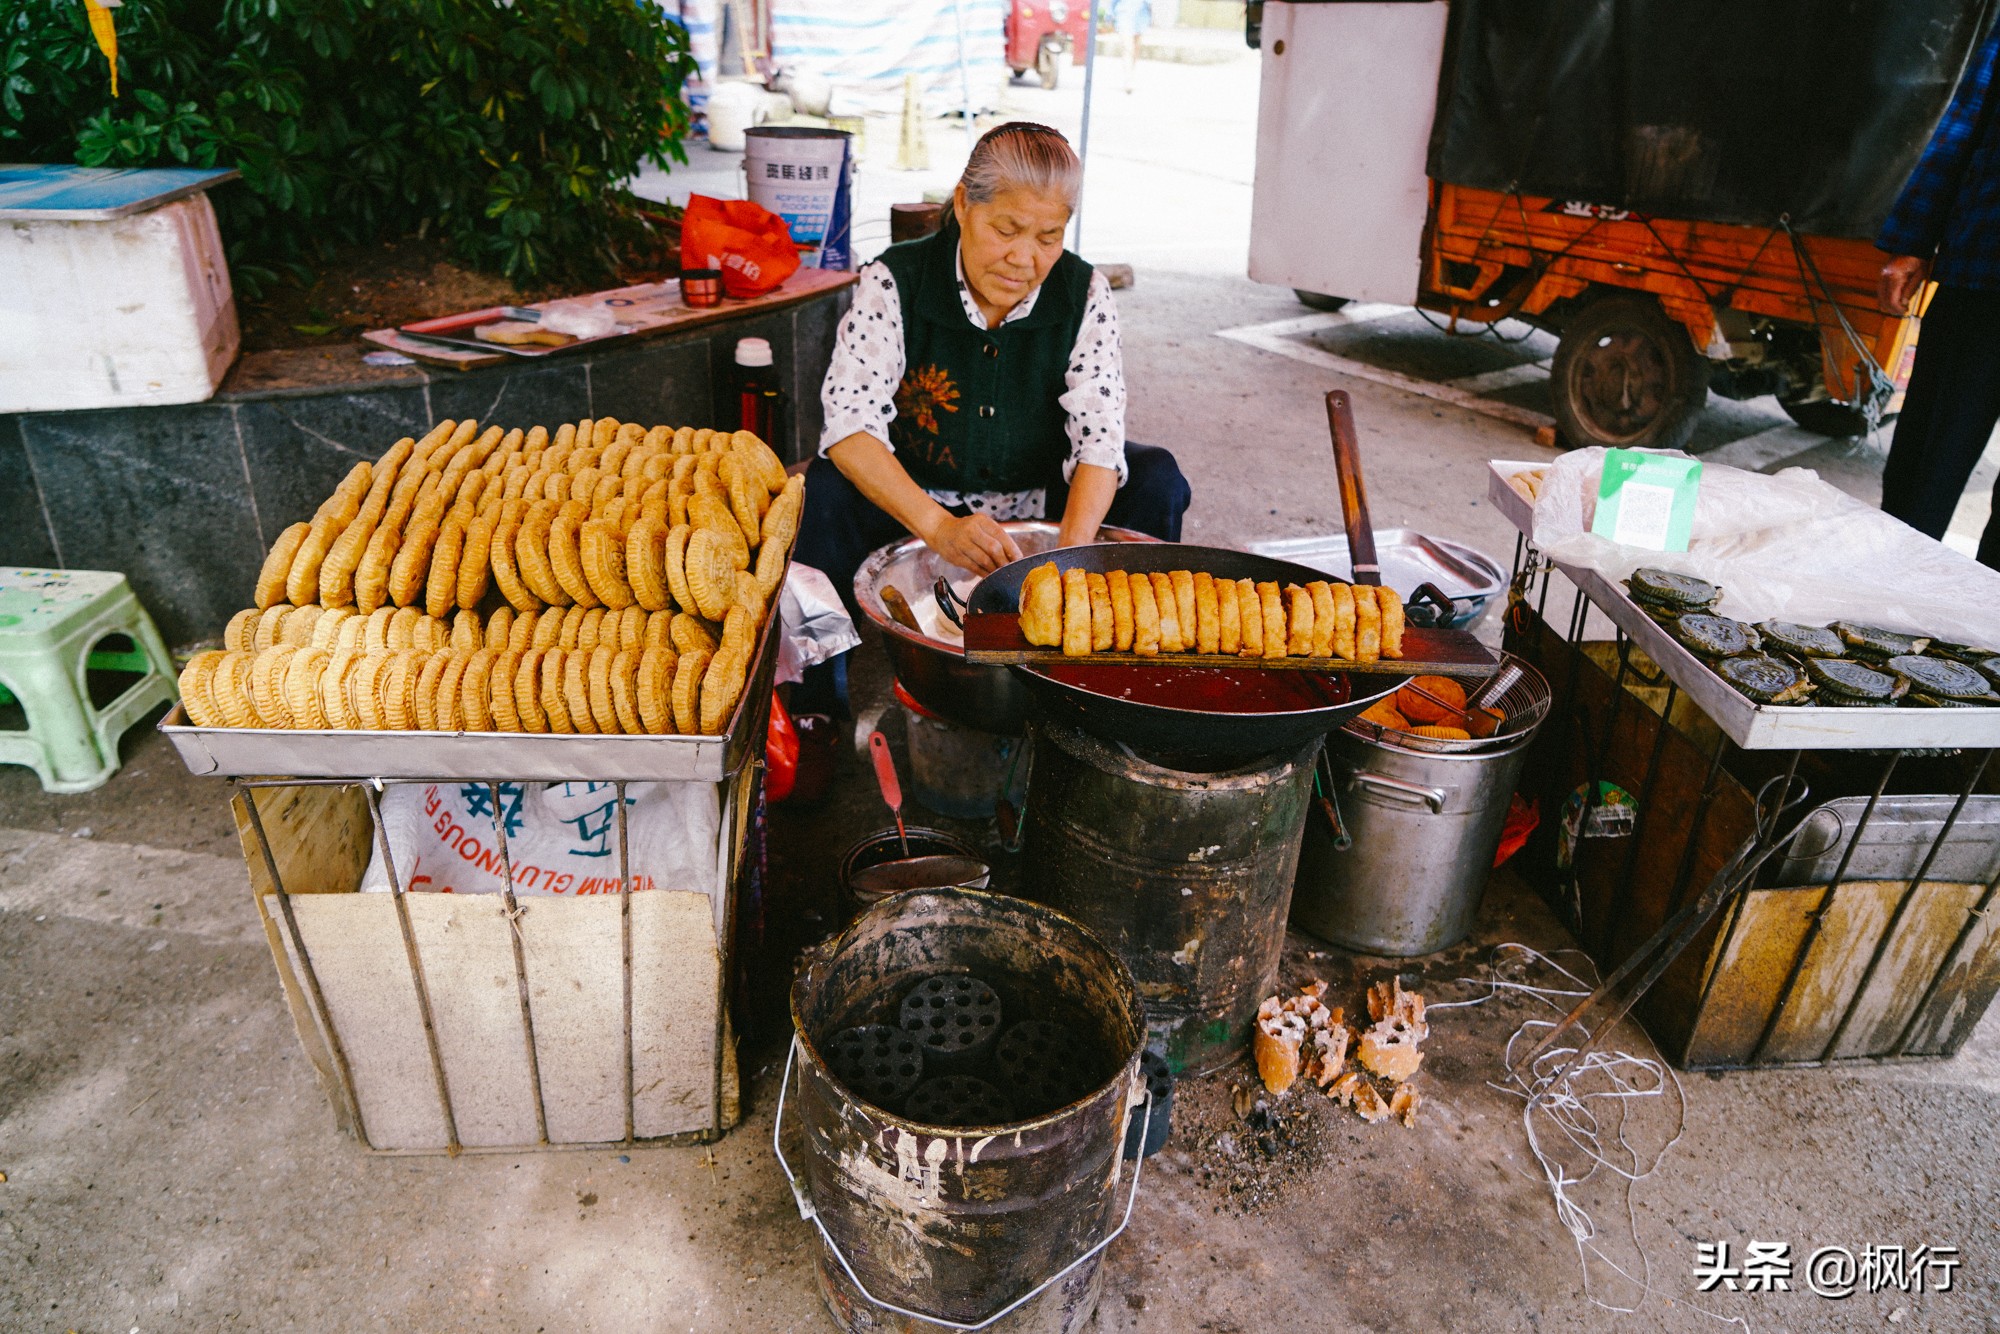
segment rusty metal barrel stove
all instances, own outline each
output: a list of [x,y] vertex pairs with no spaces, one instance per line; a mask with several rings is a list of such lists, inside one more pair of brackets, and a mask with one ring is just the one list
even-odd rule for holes
[[1026,893],[1079,920],[1104,939],[1131,969],[1146,1008],[1149,1029],[1175,1071],[1206,1071],[1227,1063],[1246,1048],[1258,1003],[1275,989],[1319,741],[1221,772],[1183,772],[1066,725],[1037,721],[1025,818]]
[[[1128,1115],[1144,1116],[1143,1010],[1130,975],[1115,955],[1078,923],[1040,904],[971,890],[915,891],[885,899],[808,955],[791,992],[795,1045],[780,1100],[776,1144],[785,1163],[787,1099],[801,1128],[803,1162],[793,1180],[802,1215],[818,1224],[821,1293],[841,1330],[906,1333],[982,1329],[1009,1334],[1074,1334],[1090,1321],[1099,1295],[1101,1249],[1122,1230],[1138,1180],[1135,1163],[1130,1191],[1119,1191]],[[904,997],[939,973],[970,974],[997,992],[1006,1024],[1050,1023],[1072,1038],[1076,1096],[1063,1105],[1003,1124],[931,1126],[873,1105],[844,1085],[829,1062],[833,1035],[864,1024],[895,1024]]]

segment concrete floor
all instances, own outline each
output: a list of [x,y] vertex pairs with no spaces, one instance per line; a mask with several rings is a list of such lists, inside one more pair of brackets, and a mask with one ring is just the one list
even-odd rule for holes
[[[856,756],[844,753],[836,795],[819,810],[773,812],[771,899],[745,1002],[748,1120],[713,1148],[423,1158],[372,1156],[338,1135],[296,1043],[252,912],[220,784],[188,777],[159,738],[134,732],[125,769],[97,794],[45,797],[25,769],[0,768],[0,1326],[7,1331],[308,1330],[817,1330],[829,1328],[813,1284],[811,1242],[768,1149],[782,1029],[783,959],[832,922],[831,867],[841,848],[884,818]],[[1629,1197],[1602,1179],[1580,1188],[1611,1263],[1652,1276],[1647,1293],[1593,1262],[1591,1288],[1528,1156],[1517,1103],[1490,1086],[1527,1001],[1436,1012],[1422,1081],[1430,1100],[1415,1128],[1364,1125],[1320,1099],[1288,1098],[1262,1134],[1230,1105],[1247,1065],[1181,1085],[1175,1142],[1151,1164],[1131,1230],[1109,1252],[1098,1330],[1660,1330],[1979,1330],[2000,1327],[1995,1220],[2000,1210],[2000,1021],[1990,1017],[1954,1061],[1687,1078],[1681,1139]],[[1174,447],[1197,490],[1189,537],[1227,544],[1338,528],[1320,393],[1338,385],[1353,390],[1378,524],[1407,523],[1508,558],[1513,534],[1483,500],[1485,459],[1542,456],[1519,426],[1214,336],[1217,331],[1298,317],[1291,295],[1191,266],[1141,264],[1138,286],[1122,294],[1134,437]],[[1796,1259],[1821,1246],[1956,1244],[1963,1258],[1953,1293],[1824,1299],[1806,1292],[1697,1294],[1692,1274],[1696,1242],[1789,1241]],[[1474,941],[1411,968],[1434,1002],[1478,994],[1458,983],[1497,941],[1562,949],[1569,939],[1533,895],[1504,872],[1494,878]],[[1283,970],[1288,983],[1323,975],[1348,1005],[1391,966],[1292,936]],[[1627,1130],[1635,1144],[1657,1149],[1680,1121],[1671,1099],[1633,1105]],[[1756,406],[1727,408],[1704,429],[1720,449],[1780,425]],[[1820,445],[1811,461],[1865,489],[1878,466],[1863,446]],[[1463,350],[1432,339],[1411,366],[1437,379],[1462,374]],[[879,652],[858,654],[857,702],[880,703],[887,686]],[[1645,1053],[1644,1036],[1621,1029],[1616,1044]]]

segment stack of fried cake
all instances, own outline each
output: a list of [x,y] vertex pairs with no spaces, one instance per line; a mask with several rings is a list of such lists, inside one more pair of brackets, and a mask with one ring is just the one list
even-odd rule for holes
[[254,602],[230,621],[223,649],[196,655],[181,675],[182,697],[191,720],[201,726],[460,731],[717,734],[724,728],[744,685],[762,624],[772,609],[802,512],[803,486],[755,434],[640,426],[603,419],[525,431],[445,421],[420,440],[402,439],[378,461],[358,463],[314,516],[279,535],[259,575]]
[[1164,654],[1220,655],[1254,659],[1311,658],[1366,662],[1403,657],[1404,613],[1395,589],[1315,581],[1302,585],[1215,578],[1207,572],[1060,571],[1052,561],[1030,571],[1023,583],[1019,603],[1021,628],[1030,645],[1060,649],[1067,657],[1113,652],[1149,657]]

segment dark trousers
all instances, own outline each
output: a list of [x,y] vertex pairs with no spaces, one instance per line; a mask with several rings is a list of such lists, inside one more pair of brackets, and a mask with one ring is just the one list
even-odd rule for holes
[[[806,475],[805,502],[793,559],[823,571],[838,589],[851,614],[861,619],[851,586],[858,568],[874,551],[909,535],[899,522],[870,502],[829,460],[815,457]],[[1128,479],[1116,494],[1105,519],[1107,525],[1130,528],[1167,541],[1180,540],[1183,516],[1191,500],[1191,489],[1171,453],[1164,448],[1130,443],[1126,445]],[[845,656],[809,670],[792,694],[793,713],[833,713],[845,710]],[[1068,485],[1060,480],[1048,488],[1046,514],[1050,522],[1059,522],[1068,496]]]
[[[1940,286],[1922,321],[1914,366],[1883,475],[1882,510],[1935,538],[1944,535],[1970,476],[2000,420],[2000,292]],[[2000,568],[2000,486],[1996,486],[1995,512],[1980,541],[1977,559],[1989,567]]]

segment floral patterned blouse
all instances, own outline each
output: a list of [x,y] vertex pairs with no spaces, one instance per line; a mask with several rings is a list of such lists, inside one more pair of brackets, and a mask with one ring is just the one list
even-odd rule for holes
[[[896,415],[894,399],[905,372],[903,315],[897,285],[888,268],[878,260],[860,269],[851,308],[843,320],[821,393],[825,421],[818,452],[822,453],[856,432],[866,432],[891,449],[889,425]],[[1059,401],[1065,410],[1071,450],[1063,471],[1067,481],[1079,462],[1115,470],[1121,487],[1128,477],[1124,452],[1126,395],[1116,308],[1105,277],[1093,272],[1083,317],[1065,376],[1067,389]],[[942,505],[984,513],[998,520],[1049,517],[1045,488],[1013,492],[928,491]],[[987,328],[964,276],[961,256],[957,261],[959,295],[966,317],[978,328]],[[1002,319],[1003,324],[1028,316],[1040,294],[1038,286]]]

